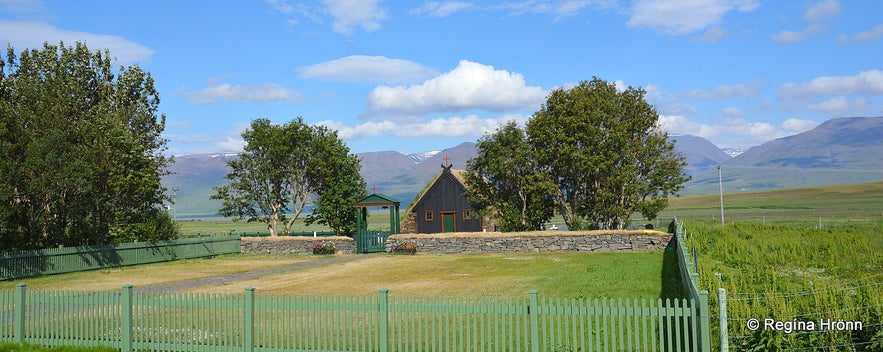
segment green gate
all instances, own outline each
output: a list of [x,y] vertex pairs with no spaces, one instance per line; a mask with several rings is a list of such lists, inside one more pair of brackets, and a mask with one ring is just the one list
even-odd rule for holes
[[390,232],[386,231],[360,231],[355,235],[356,249],[357,253],[367,253],[386,252],[386,243],[387,239],[390,235]]

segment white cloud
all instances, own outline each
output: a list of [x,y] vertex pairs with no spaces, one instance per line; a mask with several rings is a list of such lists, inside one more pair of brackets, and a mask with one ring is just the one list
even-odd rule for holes
[[740,108],[734,107],[727,107],[722,110],[722,112],[723,116],[730,117],[740,117],[744,115],[744,113]]
[[467,2],[459,2],[455,1],[443,2],[428,1],[421,6],[411,11],[412,14],[419,15],[423,15],[435,17],[447,17],[454,13],[471,8],[475,5]]
[[854,76],[825,76],[816,78],[806,83],[788,83],[781,85],[777,91],[777,95],[781,98],[786,99],[803,99],[821,96],[849,95],[854,94],[879,95],[883,95],[883,71],[874,69],[874,70],[863,71]]
[[302,78],[317,79],[325,79],[345,81],[358,81],[393,83],[402,83],[419,82],[435,74],[436,71],[415,62],[398,59],[392,59],[380,56],[353,55],[334,60],[303,67],[298,70]]
[[190,102],[197,104],[207,104],[219,99],[228,102],[273,102],[292,101],[296,102],[302,100],[302,95],[297,91],[292,89],[288,89],[276,83],[266,83],[260,86],[250,86],[212,83],[210,86],[202,90],[189,92],[185,95]]
[[183,143],[187,144],[194,143],[204,143],[213,141],[214,139],[213,137],[207,134],[193,134],[187,135],[169,134],[165,136],[172,142],[175,143]]
[[0,11],[4,12],[8,12],[21,14],[26,13],[36,13],[45,12],[46,9],[45,6],[41,0],[4,0],[0,2]]
[[758,91],[764,87],[765,83],[762,81],[755,81],[748,84],[722,85],[711,89],[703,90],[691,90],[684,95],[691,98],[711,100],[741,98],[753,98],[758,95]]
[[818,125],[817,122],[792,118],[785,120],[779,126],[767,122],[751,121],[737,117],[732,117],[714,124],[699,123],[678,115],[661,115],[659,120],[662,127],[672,134],[689,134],[708,139],[718,146],[723,147],[748,147],[762,144],[771,140],[807,131]]
[[800,31],[782,31],[771,35],[772,40],[777,43],[783,44],[787,44],[801,41],[811,36],[825,32],[825,27],[821,24],[825,21],[837,15],[841,12],[840,4],[838,0],[823,0],[808,7],[802,17],[804,21],[810,23],[807,27]]
[[803,20],[809,22],[816,22],[828,19],[841,13],[841,8],[838,0],[824,0],[810,6],[805,12],[803,16]]
[[387,18],[387,14],[385,9],[379,7],[379,0],[323,0],[322,3],[326,6],[326,10],[334,19],[332,27],[335,32],[345,35],[351,35],[354,29],[357,27],[369,32],[379,29],[382,25],[378,22]]
[[0,20],[0,42],[12,44],[17,50],[42,48],[45,41],[56,45],[62,41],[68,46],[72,45],[77,41],[85,42],[91,51],[108,49],[111,55],[125,65],[148,59],[155,53],[152,49],[117,36],[97,34],[61,29],[45,23],[29,21],[6,21]]
[[847,100],[846,98],[841,96],[809,105],[807,108],[811,111],[837,117],[855,115],[860,115],[867,112],[870,108],[871,104],[869,101],[862,99]]
[[875,41],[883,38],[883,24],[881,24],[876,26],[872,29],[870,31],[860,32],[856,34],[851,38],[844,34],[840,34],[838,37],[838,40],[843,43],[856,42],[866,42]]
[[434,112],[454,112],[475,109],[494,111],[505,111],[529,108],[538,108],[548,94],[540,87],[527,86],[522,75],[504,70],[497,70],[493,67],[465,60],[461,60],[455,69],[417,85],[391,87],[387,86],[379,86],[369,93],[368,108],[369,114],[385,113],[424,114]]
[[685,35],[704,29],[721,22],[725,14],[731,11],[748,12],[753,11],[759,7],[759,3],[754,0],[638,0],[633,3],[629,11],[631,17],[626,24],[631,28],[648,28],[662,34],[673,35]]
[[351,140],[368,137],[388,135],[399,137],[479,137],[486,133],[495,131],[499,126],[513,120],[522,124],[528,120],[528,116],[522,115],[505,115],[494,118],[483,118],[473,114],[464,117],[457,116],[431,119],[426,121],[403,123],[388,121],[370,121],[354,126],[350,126],[338,121],[328,120],[316,123],[338,131],[338,136],[345,140]]
[[795,118],[789,118],[782,123],[782,128],[787,131],[795,133],[799,133],[807,131],[819,125],[819,123],[815,121],[799,119]]
[[228,136],[222,140],[217,142],[217,146],[218,146],[220,150],[224,151],[237,152],[244,150],[244,146],[247,145],[245,141],[238,137]]
[[718,41],[722,38],[726,36],[726,31],[716,25],[709,27],[706,31],[699,39],[700,42],[705,43],[714,43]]

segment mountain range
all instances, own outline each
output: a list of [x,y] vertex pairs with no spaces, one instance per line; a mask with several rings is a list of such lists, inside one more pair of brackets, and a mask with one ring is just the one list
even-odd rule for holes
[[[746,150],[723,150],[704,138],[688,135],[670,136],[675,144],[675,150],[685,158],[688,165],[685,172],[693,178],[680,193],[685,194],[718,193],[718,164],[725,192],[818,186],[827,184],[860,183],[883,180],[883,125],[883,117],[851,117],[828,120],[810,131],[774,140]],[[406,207],[434,176],[441,171],[441,166],[449,162],[457,169],[465,169],[467,161],[476,155],[475,143],[466,142],[449,149],[410,154],[388,151],[360,153],[362,175],[369,187],[400,201]],[[164,184],[175,197],[175,213],[180,217],[216,215],[220,202],[208,199],[214,192],[211,187],[224,184],[228,161],[236,157],[235,153],[208,154],[177,156],[170,168],[171,174],[164,177]]]

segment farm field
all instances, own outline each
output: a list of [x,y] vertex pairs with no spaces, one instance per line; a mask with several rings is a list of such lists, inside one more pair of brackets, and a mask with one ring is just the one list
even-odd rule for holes
[[[241,292],[248,286],[255,287],[258,292],[328,295],[369,295],[387,287],[395,295],[434,296],[478,296],[521,297],[534,288],[547,297],[614,297],[655,299],[663,295],[675,295],[668,292],[677,279],[672,273],[673,259],[663,260],[665,253],[657,251],[638,253],[579,253],[480,255],[357,255],[364,257],[350,262],[273,275],[216,286],[207,285],[188,290],[192,292]],[[300,261],[323,260],[323,257],[308,255],[274,256],[231,255],[212,259],[190,260],[51,276],[0,283],[0,288],[11,288],[20,281],[35,289],[82,290],[117,290],[128,282],[136,287],[218,275],[230,272],[284,265]]]
[[[844,223],[817,229],[787,225],[765,225],[739,222],[723,227],[713,221],[703,220],[686,220],[687,245],[698,249],[700,286],[711,293],[709,302],[716,322],[717,288],[722,286],[727,292],[727,306],[729,345],[736,351],[757,348],[764,350],[801,349],[814,349],[825,346],[840,346],[842,350],[883,350],[883,255],[883,234],[880,227],[865,223],[848,225]],[[752,318],[763,321],[767,318],[785,322],[814,322],[815,328],[787,333],[770,329],[748,330],[747,321]],[[860,331],[820,331],[822,322],[828,319],[835,321],[860,322],[864,325]],[[717,326],[715,322],[712,337],[717,337]]]

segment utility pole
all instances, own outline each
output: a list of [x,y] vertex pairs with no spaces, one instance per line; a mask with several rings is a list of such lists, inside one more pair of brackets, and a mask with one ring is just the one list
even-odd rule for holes
[[717,168],[719,172],[719,182],[720,200],[721,226],[725,226],[724,213],[723,199],[722,182],[722,172],[720,163],[717,167]]

